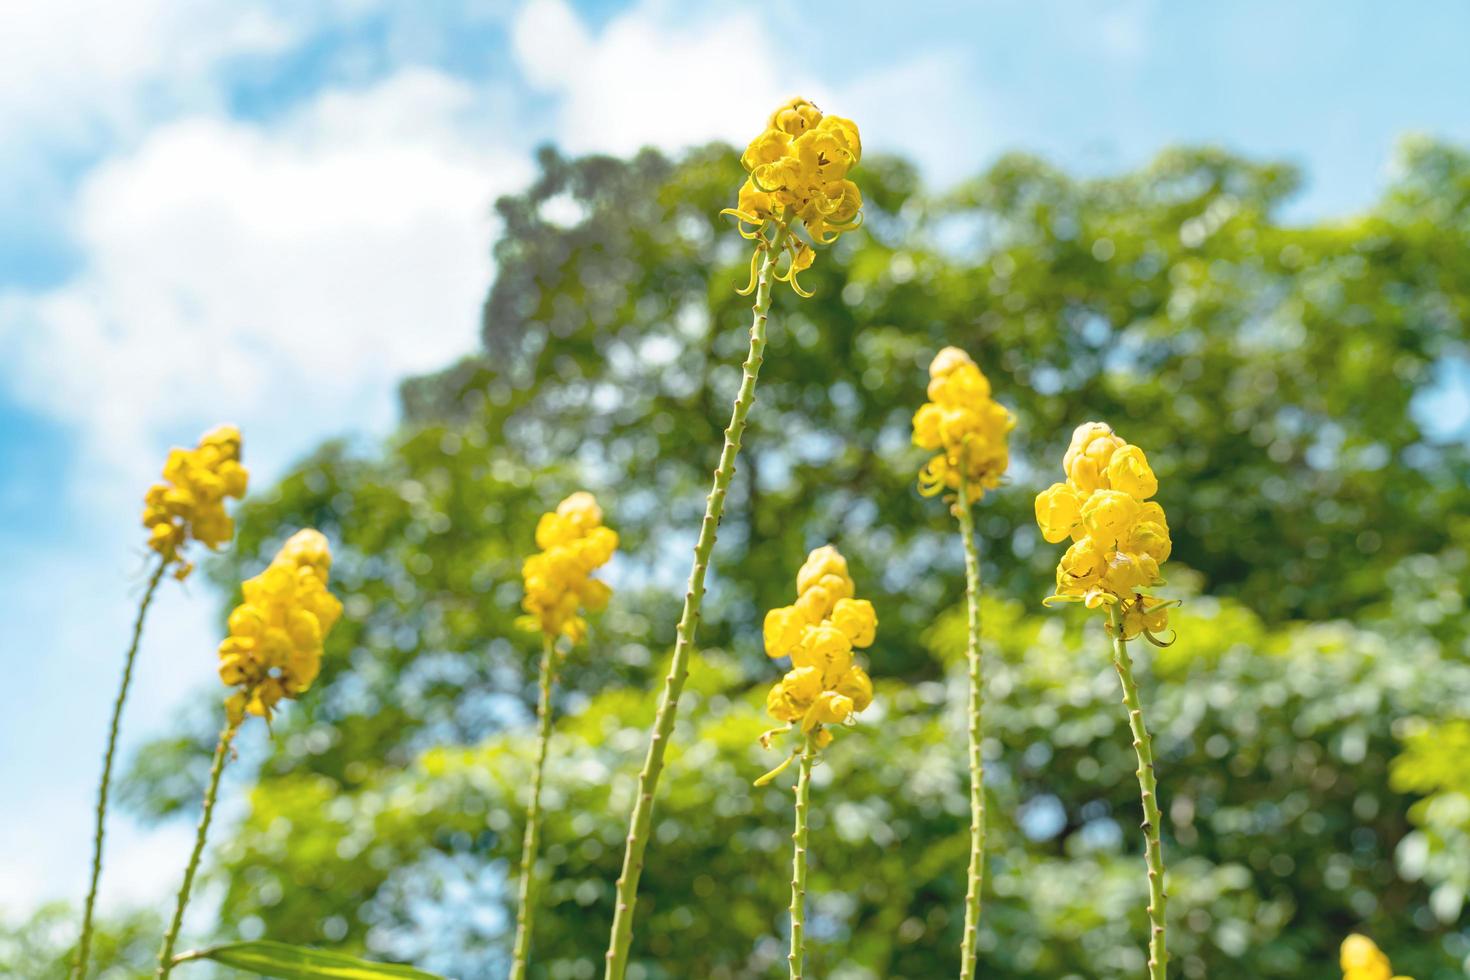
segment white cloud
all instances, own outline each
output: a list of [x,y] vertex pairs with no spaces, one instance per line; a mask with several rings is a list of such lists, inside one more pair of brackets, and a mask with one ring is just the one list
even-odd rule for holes
[[292,26],[262,8],[218,0],[184,3],[167,0],[51,0],[0,0],[0,18],[6,27],[0,33],[0,129],[27,128],[31,138],[73,139],[130,121],[147,100],[208,99],[210,93],[193,84],[229,57],[279,51],[294,39]]
[[530,166],[518,152],[490,145],[477,91],[433,71],[407,70],[366,91],[323,95],[276,127],[196,117],[155,129],[130,155],[107,161],[87,176],[77,196],[73,231],[88,261],[82,274],[51,293],[0,293],[0,346],[14,393],[37,409],[78,426],[92,451],[114,463],[153,458],[162,433],[229,418],[270,434],[379,426],[392,419],[394,383],[405,374],[435,368],[476,345],[477,310],[489,280],[490,202],[526,178]]
[[[813,76],[783,44],[782,35],[754,11],[747,10],[691,21],[685,9],[651,0],[613,19],[596,37],[563,0],[532,0],[520,10],[512,29],[514,58],[527,82],[558,98],[557,139],[568,151],[630,153],[648,144],[670,151],[718,138],[743,147],[779,102],[798,94],[859,123],[867,148],[895,151],[917,160],[930,176],[942,182],[969,175],[994,144],[985,107],[976,100],[977,85],[966,56],[957,49],[937,49],[905,61],[868,67],[864,73],[836,78]],[[821,24],[794,19],[787,34],[797,37]]]
[[513,49],[517,63],[529,83],[560,96],[558,135],[560,144],[572,152],[599,151],[627,154],[649,145],[672,149],[719,138],[743,145],[777,103],[796,94],[816,95],[810,80],[783,71],[764,24],[753,12],[743,11],[696,23],[667,21],[651,8],[639,8],[617,17],[595,39],[563,0],[533,0],[522,9],[513,26]]

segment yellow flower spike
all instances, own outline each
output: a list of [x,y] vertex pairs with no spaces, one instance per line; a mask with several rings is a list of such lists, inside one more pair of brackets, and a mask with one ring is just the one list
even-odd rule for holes
[[927,462],[919,473],[919,492],[925,496],[937,495],[947,490],[958,490],[963,476],[971,503],[998,485],[1009,464],[1007,437],[1015,421],[1008,411],[992,399],[989,381],[967,353],[956,347],[946,347],[936,355],[929,368],[928,400],[913,416],[913,442],[920,448],[941,451]]
[[240,463],[242,442],[239,430],[234,426],[222,425],[204,434],[194,450],[176,448],[170,451],[162,471],[164,482],[150,487],[146,494],[142,522],[149,532],[148,547],[157,553],[165,564],[173,565],[175,577],[181,580],[187,577],[193,566],[182,557],[182,550],[191,538],[213,550],[228,542],[235,527],[224,507],[226,499],[242,499],[248,486],[248,470]]
[[241,689],[228,699],[227,706],[233,725],[242,723],[246,714],[262,715],[268,723],[279,700],[297,698],[308,690],[319,674],[324,638],[341,617],[342,605],[327,589],[331,560],[329,543],[318,531],[308,529],[291,536],[265,571],[242,584],[244,600],[229,616],[229,633],[219,646],[219,675],[223,684]]
[[736,206],[721,211],[737,219],[742,236],[757,242],[751,280],[742,295],[754,290],[765,255],[772,250],[788,254],[788,266],[774,278],[790,285],[800,297],[813,295],[800,284],[798,275],[812,266],[815,256],[812,246],[797,235],[802,228],[812,243],[829,246],[842,234],[861,226],[863,201],[860,188],[847,175],[861,160],[861,139],[856,123],[839,117],[825,116],[811,102],[797,97],[777,109],[769,118],[766,130],[750,141],[740,160],[749,175],[739,190]]
[[1391,976],[1392,970],[1389,959],[1376,945],[1371,939],[1360,934],[1351,934],[1343,941],[1340,952],[1340,966],[1344,974],[1344,980],[1411,980],[1411,978],[1400,976]]
[[542,515],[537,524],[535,539],[540,552],[527,557],[522,568],[524,595],[522,606],[528,616],[517,620],[518,626],[553,637],[565,636],[575,644],[585,638],[587,625],[580,612],[597,612],[606,606],[612,591],[607,585],[590,577],[593,572],[610,560],[618,545],[617,533],[602,525],[603,512],[592,494],[580,490],[563,500],[554,511]]
[[1076,427],[1062,461],[1067,482],[1053,484],[1035,498],[1036,518],[1044,538],[1053,544],[1073,538],[1057,565],[1055,593],[1042,600],[1045,605],[1081,601],[1087,608],[1106,610],[1106,628],[1113,641],[1113,664],[1120,678],[1138,766],[1149,893],[1148,915],[1150,924],[1148,972],[1150,980],[1164,980],[1167,970],[1165,873],[1159,831],[1161,820],[1151,738],[1146,727],[1126,642],[1141,636],[1154,645],[1167,646],[1174,640],[1161,637],[1169,628],[1168,608],[1178,603],[1159,600],[1143,592],[1161,583],[1160,564],[1168,558],[1172,547],[1163,507],[1146,499],[1158,492],[1158,482],[1142,450],[1125,442],[1105,423],[1091,422]]
[[[872,683],[865,670],[853,661],[855,647],[869,647],[876,639],[877,615],[870,601],[851,597],[854,588],[846,560],[832,545],[813,549],[797,573],[797,601],[792,605],[771,610],[766,617],[763,630],[767,653],[773,657],[790,656],[793,668],[772,686],[767,698],[767,713],[779,723],[802,722],[802,734],[815,733],[821,725],[841,723],[872,702]],[[814,735],[817,749],[826,746],[828,739]]]

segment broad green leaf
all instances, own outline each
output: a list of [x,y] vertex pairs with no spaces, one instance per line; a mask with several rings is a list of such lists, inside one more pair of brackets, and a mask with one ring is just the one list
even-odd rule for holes
[[339,953],[269,941],[251,941],[225,944],[183,954],[176,958],[175,963],[206,959],[237,969],[283,980],[391,980],[443,980],[436,975],[407,966],[370,961]]

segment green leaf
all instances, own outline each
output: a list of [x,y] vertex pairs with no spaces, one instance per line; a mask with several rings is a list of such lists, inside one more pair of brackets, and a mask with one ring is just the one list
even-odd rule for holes
[[251,941],[225,944],[185,953],[175,958],[175,963],[206,959],[237,969],[283,980],[381,980],[386,977],[395,980],[443,980],[436,975],[407,966],[370,961],[339,953],[269,941]]

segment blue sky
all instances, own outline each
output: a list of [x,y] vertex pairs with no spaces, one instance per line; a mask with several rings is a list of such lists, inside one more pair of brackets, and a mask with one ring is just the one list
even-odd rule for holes
[[[1202,141],[1302,165],[1309,183],[1289,215],[1304,222],[1367,207],[1385,185],[1396,139],[1414,131],[1470,143],[1469,5],[1459,2],[1383,3],[909,2],[897,19],[888,3],[460,3],[55,0],[7,8],[0,58],[0,456],[0,546],[8,558],[0,595],[0,647],[12,696],[0,718],[0,914],[83,892],[87,828],[105,720],[144,566],[136,511],[167,449],[226,419],[242,425],[257,489],[326,435],[390,430],[397,379],[444,363],[474,346],[479,305],[491,275],[492,200],[529,179],[536,144],[618,152],[748,136],[775,102],[798,91],[861,123],[866,145],[915,155],[936,184],[964,177],[1008,149],[1036,150],[1072,170],[1099,174],[1138,164],[1166,145]],[[158,732],[211,682],[219,597],[194,583],[166,588],[152,619],[124,732],[129,747]],[[104,905],[155,899],[168,891],[185,853],[187,828],[145,831],[115,817]]]

